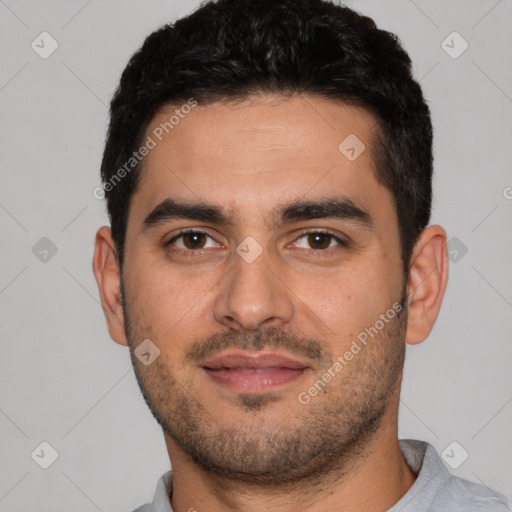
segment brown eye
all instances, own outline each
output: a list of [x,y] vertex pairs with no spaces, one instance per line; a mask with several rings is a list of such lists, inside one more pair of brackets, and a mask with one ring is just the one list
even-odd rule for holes
[[173,246],[185,251],[190,251],[199,250],[207,248],[216,247],[215,240],[209,235],[200,231],[185,231],[174,237],[165,244],[168,246]]
[[304,234],[298,238],[295,244],[298,247],[306,249],[311,249],[315,251],[325,251],[336,246],[340,246],[347,247],[348,245],[345,241],[334,235],[327,232],[310,232]]
[[310,246],[314,249],[318,249],[320,250],[327,249],[330,245],[332,239],[332,235],[321,233],[310,233],[308,236],[308,242]]
[[182,237],[184,246],[188,249],[199,249],[203,248],[206,241],[206,236],[201,233],[185,233]]

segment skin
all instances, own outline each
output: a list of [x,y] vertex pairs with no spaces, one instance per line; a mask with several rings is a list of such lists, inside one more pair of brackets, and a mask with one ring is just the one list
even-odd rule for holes
[[[146,156],[141,182],[131,201],[122,274],[109,227],[98,229],[93,266],[110,335],[115,342],[129,346],[135,371],[146,401],[163,428],[174,477],[172,504],[175,511],[290,511],[303,510],[385,511],[398,501],[416,479],[400,453],[397,430],[398,405],[405,345],[421,343],[429,334],[439,312],[448,277],[445,231],[439,225],[428,226],[421,234],[415,246],[407,282],[403,283],[397,217],[391,193],[376,181],[371,150],[376,128],[374,119],[365,110],[309,95],[285,97],[267,95],[240,102],[197,106]],[[207,351],[213,356],[225,347],[245,349],[249,354],[274,351],[298,359],[311,367],[298,379],[270,392],[242,393],[214,384],[192,355]],[[272,225],[273,212],[287,202],[328,198],[338,193],[348,197],[369,213],[374,222],[371,231],[350,220],[329,217]],[[166,197],[193,202],[202,200],[221,206],[234,222],[228,226],[185,219],[167,220],[150,229],[142,230],[145,217]],[[404,310],[384,327],[308,404],[299,403],[298,394],[308,390],[361,333],[401,299],[405,284]],[[142,364],[132,352],[147,337],[160,349],[160,355],[149,367]],[[349,161],[337,147],[350,134],[355,134],[367,147],[355,161]],[[256,240],[263,252],[252,262],[245,261],[235,250],[248,236]],[[351,243],[347,248],[328,238],[323,250],[304,234],[308,229],[331,233]],[[174,241],[175,252],[163,245],[185,228],[194,228],[211,235],[196,242],[182,238]],[[148,128],[147,133],[169,118],[174,108],[159,111]]]

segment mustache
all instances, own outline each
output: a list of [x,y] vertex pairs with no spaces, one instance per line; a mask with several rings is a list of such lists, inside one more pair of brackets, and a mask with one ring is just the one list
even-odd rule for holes
[[199,362],[229,348],[234,348],[246,350],[259,350],[270,349],[274,351],[282,350],[304,356],[315,362],[320,366],[328,365],[333,359],[325,344],[316,339],[285,332],[277,328],[269,328],[264,330],[252,331],[243,331],[231,330],[224,332],[215,333],[207,338],[194,342],[187,351],[185,357],[185,362],[194,364]]

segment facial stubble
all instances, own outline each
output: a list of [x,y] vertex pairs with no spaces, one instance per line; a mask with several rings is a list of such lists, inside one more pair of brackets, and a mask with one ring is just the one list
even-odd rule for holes
[[[143,324],[130,309],[122,286],[125,329],[136,377],[143,396],[155,419],[192,462],[202,469],[231,481],[238,481],[272,488],[300,482],[306,479],[319,481],[328,473],[342,474],[359,458],[364,455],[365,448],[379,429],[385,414],[398,397],[405,355],[405,332],[407,324],[407,305],[403,295],[401,302],[403,308],[361,350],[308,404],[299,404],[296,394],[266,393],[240,393],[236,402],[237,413],[232,422],[221,422],[196,395],[193,381],[179,382],[166,363],[166,358],[161,356],[149,366],[145,366],[134,356],[134,348],[145,338]],[[277,329],[245,332],[232,330],[195,342],[188,351],[185,360],[192,361],[227,348],[284,350],[312,359],[317,362],[315,375],[305,386],[305,390],[319,379],[334,362],[333,356],[322,341],[284,332]],[[284,417],[275,422],[276,411]]]

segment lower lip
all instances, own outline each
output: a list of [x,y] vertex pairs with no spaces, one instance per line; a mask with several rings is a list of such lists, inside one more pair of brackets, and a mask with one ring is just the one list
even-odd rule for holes
[[237,391],[253,392],[264,391],[295,381],[305,372],[306,368],[297,369],[287,368],[271,368],[258,370],[252,369],[243,370],[239,368],[235,369],[229,369],[225,368],[216,370],[203,368],[211,378],[222,385]]

